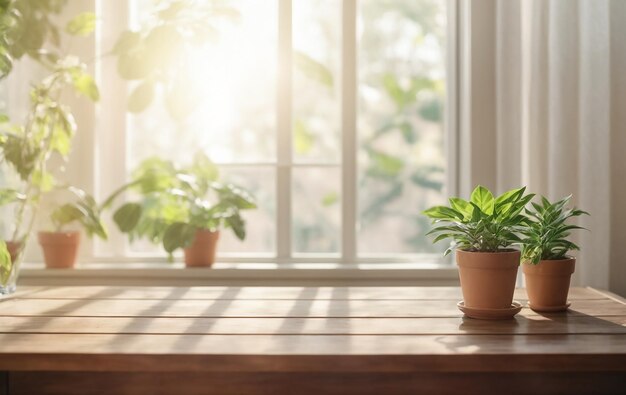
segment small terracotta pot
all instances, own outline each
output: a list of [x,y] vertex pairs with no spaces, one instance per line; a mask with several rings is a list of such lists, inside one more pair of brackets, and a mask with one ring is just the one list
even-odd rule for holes
[[76,262],[78,250],[80,243],[80,232],[39,232],[38,237],[39,242],[42,247],[44,255],[44,261],[47,268],[73,268]]
[[515,250],[499,252],[472,252],[457,250],[456,255],[457,264],[459,268],[460,280],[465,306],[476,309],[510,309],[512,304],[518,267],[520,263],[520,252]]
[[11,241],[6,241],[7,248],[9,252],[11,259],[12,263],[16,262],[17,259],[22,251],[22,244],[21,242]]
[[563,311],[567,309],[568,305],[567,299],[569,290],[571,276],[574,272],[576,259],[572,257],[559,260],[543,260],[535,265],[527,263],[523,263],[523,272],[525,276],[526,288],[529,300],[529,307],[536,311]]
[[219,231],[212,231],[204,229],[198,229],[196,233],[194,240],[191,245],[184,249],[185,263],[187,267],[211,267],[215,260],[217,243],[219,238]]

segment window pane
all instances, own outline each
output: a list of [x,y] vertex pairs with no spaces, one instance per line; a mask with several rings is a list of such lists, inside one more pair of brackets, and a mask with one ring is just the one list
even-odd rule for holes
[[[216,31],[216,39],[202,46],[191,46],[186,54],[190,60],[187,70],[188,83],[183,90],[181,97],[192,101],[196,109],[182,121],[174,121],[168,114],[168,107],[161,92],[156,92],[157,98],[148,110],[137,116],[129,116],[129,134],[128,162],[130,169],[147,156],[156,155],[175,160],[185,158],[200,148],[215,162],[228,162],[273,161],[275,157],[275,118],[277,23],[277,2],[273,0],[262,1],[252,0],[233,0],[228,2],[241,13],[241,17],[234,20],[207,21]],[[154,9],[154,1],[137,2],[137,8],[134,12],[136,23],[145,22],[148,14]]]
[[419,213],[427,207],[442,201],[445,175],[443,107],[445,96],[445,60],[446,2],[441,0],[360,0],[359,5],[359,88],[358,126],[359,130],[359,222],[358,247],[361,254],[381,254],[422,253],[439,251],[441,246],[433,246],[424,236],[429,224]]
[[299,162],[315,162],[338,163],[340,154],[339,134],[340,112],[340,86],[339,75],[341,56],[341,3],[334,0],[293,0],[293,19],[293,141],[294,161]]
[[308,167],[304,168],[294,168],[292,178],[292,206],[293,250],[297,253],[338,253],[340,249],[341,237],[340,231],[341,211],[341,199],[340,195],[341,189],[341,172],[339,167]]
[[[225,0],[220,3],[206,0],[194,4],[215,4],[219,7],[232,7],[238,11],[239,17],[224,10],[215,14],[223,17],[202,21],[205,27],[214,31],[214,38],[201,45],[190,45],[182,51],[186,60],[185,73],[175,76],[188,79],[177,104],[168,101],[162,85],[155,92],[155,99],[147,110],[137,115],[129,115],[127,125],[127,173],[131,172],[141,161],[150,156],[157,156],[182,164],[188,163],[196,151],[203,151],[212,161],[223,164],[220,168],[223,181],[232,182],[249,190],[256,197],[259,208],[241,213],[246,221],[247,238],[242,243],[227,229],[222,232],[218,253],[269,254],[275,251],[276,218],[275,171],[273,164],[276,159],[276,76],[278,13],[277,0],[258,1],[254,0]],[[151,18],[159,3],[153,0],[134,0],[131,12],[133,29],[152,23]],[[135,253],[159,253],[163,250],[144,241],[137,241],[128,248]],[[178,119],[171,116],[173,104],[194,109],[191,113]],[[131,96],[137,85],[131,82],[128,89]]]

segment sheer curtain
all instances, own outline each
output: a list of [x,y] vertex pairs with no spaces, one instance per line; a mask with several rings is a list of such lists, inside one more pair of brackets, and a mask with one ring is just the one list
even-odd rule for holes
[[582,231],[577,235],[581,248],[574,280],[577,284],[598,287],[626,295],[626,161],[626,0],[495,0],[495,25],[495,124],[497,144],[497,189],[502,190],[522,184],[552,199],[573,193],[575,205],[592,213],[579,221],[591,232]]

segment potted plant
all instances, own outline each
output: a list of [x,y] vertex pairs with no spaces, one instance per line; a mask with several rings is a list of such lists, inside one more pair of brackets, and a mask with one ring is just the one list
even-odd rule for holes
[[44,261],[47,268],[71,268],[75,266],[80,240],[80,231],[70,226],[78,224],[83,227],[89,237],[96,236],[106,240],[107,233],[100,217],[101,208],[96,203],[93,197],[78,188],[70,187],[64,188],[73,194],[72,201],[59,206],[52,211],[50,218],[53,225],[53,231],[40,231],[37,236],[44,254]]
[[[174,251],[178,249],[184,249],[185,262],[188,267],[203,266],[210,266],[214,263],[216,246],[221,228],[230,228],[241,241],[245,239],[245,222],[241,215],[240,210],[253,209],[257,207],[249,193],[237,186],[218,182],[218,169],[204,154],[197,154],[190,167],[178,168],[173,163],[157,158],[145,159],[134,173],[134,179],[126,188],[140,195],[140,199],[126,203],[116,210],[113,218],[120,231],[128,234],[131,241],[141,238],[146,238],[155,244],[160,243],[171,258]],[[119,191],[113,195],[118,196]]]
[[567,223],[571,218],[589,214],[585,211],[566,207],[571,199],[571,195],[553,203],[543,196],[540,204],[532,202],[532,209],[527,209],[528,223],[522,232],[524,237],[521,243],[523,247],[522,254],[523,269],[529,301],[529,307],[536,311],[546,312],[566,310],[569,306],[567,299],[571,276],[574,272],[576,259],[568,254],[571,250],[579,250],[578,246],[568,239],[572,231],[583,227]]
[[450,206],[436,206],[424,211],[425,215],[433,220],[436,225],[428,234],[436,235],[434,242],[448,239],[452,240],[453,245],[445,251],[445,256],[456,249],[456,258],[464,301],[459,303],[459,308],[467,315],[474,318],[496,319],[511,317],[521,309],[521,305],[512,304],[517,272],[520,261],[520,252],[512,247],[521,241],[518,234],[527,220],[522,212],[529,201],[533,198],[533,194],[525,195],[525,187],[509,191],[495,198],[486,187],[478,186],[472,193],[469,201],[455,197],[449,198]]

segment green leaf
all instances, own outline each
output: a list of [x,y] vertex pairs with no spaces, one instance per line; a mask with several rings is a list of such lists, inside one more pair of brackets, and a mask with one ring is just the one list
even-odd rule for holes
[[333,88],[334,83],[332,73],[326,66],[309,56],[303,52],[295,50],[293,53],[293,61],[296,68],[309,78],[331,89]]
[[7,204],[25,200],[26,196],[18,191],[13,189],[0,189],[0,206],[6,205]]
[[464,217],[464,215],[454,209],[444,206],[434,206],[424,211],[423,214],[430,218],[435,219],[440,219],[453,221],[458,220],[462,220]]
[[482,212],[488,215],[493,214],[494,208],[494,197],[492,193],[488,189],[484,187],[479,185],[474,190],[471,195],[470,201],[478,206]]
[[78,15],[68,22],[66,26],[66,32],[72,35],[79,36],[87,36],[91,34],[94,30],[96,26],[96,15],[90,12],[86,12]]
[[196,228],[193,226],[179,221],[168,226],[163,237],[163,246],[166,252],[171,253],[177,249],[189,246],[193,242],[196,232]]
[[242,217],[238,214],[232,216],[225,219],[226,225],[232,229],[238,239],[242,241],[245,239],[246,235],[245,226],[245,222]]
[[443,172],[443,168],[435,166],[431,166],[429,167],[424,167],[419,169],[412,174],[410,178],[413,183],[418,186],[423,188],[430,189],[436,191],[441,191],[443,188],[443,177],[441,177]]
[[9,54],[0,52],[0,80],[1,80],[7,77],[12,70],[13,68],[13,60],[11,56]]
[[371,164],[367,172],[367,174],[373,177],[388,178],[397,176],[405,167],[405,163],[403,159],[383,152],[370,149],[368,152],[370,158]]
[[456,197],[450,197],[449,200],[451,207],[457,211],[463,214],[464,219],[470,219],[473,212],[473,207],[470,203],[463,199]]
[[162,159],[157,157],[151,157],[141,162],[137,168],[133,173],[133,179],[138,183],[136,184],[141,194],[146,194],[158,191],[164,191],[177,185],[176,174],[176,170],[171,162]]
[[145,81],[136,86],[131,94],[128,101],[128,110],[132,113],[140,113],[147,109],[152,102],[154,98],[154,84],[150,81]]
[[71,136],[65,131],[67,130],[57,127],[60,125],[55,125],[55,128],[51,137],[50,142],[50,149],[56,151],[65,158],[69,155],[71,148]]
[[421,104],[418,111],[420,116],[425,120],[432,122],[440,122],[442,118],[443,114],[443,104],[440,98],[436,98],[426,101],[425,103]]
[[39,188],[41,191],[46,192],[51,191],[55,184],[55,179],[51,173],[45,171],[35,170],[32,174],[31,183]]
[[220,204],[226,204],[227,206],[231,206],[237,209],[252,209],[257,208],[256,204],[253,197],[245,190],[239,187],[232,184],[228,184],[218,187],[214,186],[219,195],[220,199]]
[[11,256],[5,241],[0,239],[0,281],[2,285],[6,285],[6,283],[10,276],[12,267],[12,261]]
[[[215,163],[202,152],[197,152],[194,156],[191,168],[189,170],[192,176],[194,176],[201,189],[202,194],[206,194],[211,183],[217,181],[219,177],[219,169]],[[179,179],[181,175],[179,172]]]
[[100,94],[97,86],[92,76],[88,75],[90,74],[79,72],[81,73],[76,73],[73,77],[73,84],[76,91],[81,94],[95,102],[99,100]]
[[4,13],[8,11],[10,6],[11,6],[12,1],[10,0],[1,0],[0,3],[0,12]]
[[121,232],[126,233],[130,232],[135,229],[141,217],[142,213],[142,208],[141,204],[135,203],[127,203],[122,206],[115,212],[113,217],[114,221],[118,227]]
[[508,191],[499,196],[495,200],[495,208],[497,209],[504,205],[509,203],[514,200],[518,200],[523,194],[526,188],[527,187],[523,187]]
[[403,122],[398,125],[398,127],[401,132],[404,139],[407,144],[414,144],[417,140],[417,134],[415,129],[411,123],[409,122]]
[[75,221],[79,221],[87,215],[85,211],[80,207],[76,205],[68,203],[69,204],[65,204],[57,209],[51,214],[51,218],[53,222],[59,231],[63,226],[64,226]]
[[399,85],[397,78],[394,74],[389,73],[384,75],[382,81],[383,87],[389,96],[395,103],[399,109],[403,109],[405,105],[406,101],[405,94],[404,90]]
[[339,197],[338,193],[333,191],[325,195],[322,199],[322,206],[327,207],[331,206],[335,204],[339,201]]
[[454,236],[455,235],[451,234],[444,233],[439,235],[433,240],[433,243],[437,243],[437,242],[450,238],[454,238]]
[[12,135],[8,135],[3,143],[2,149],[2,153],[6,161],[13,166],[13,167],[23,181],[28,181],[35,170],[35,167],[41,154],[41,148],[36,145],[34,141],[23,136]]

